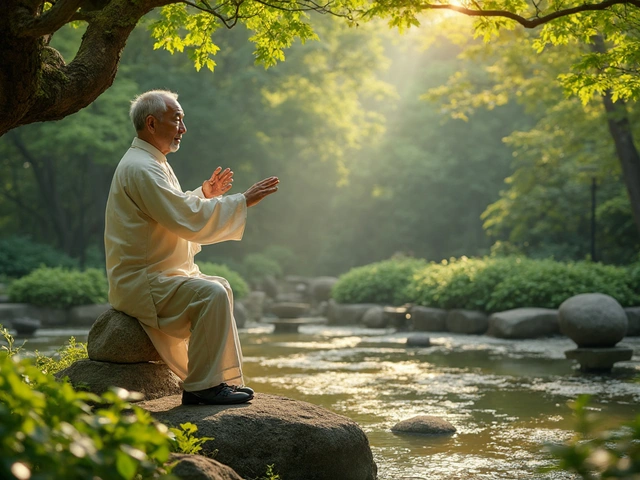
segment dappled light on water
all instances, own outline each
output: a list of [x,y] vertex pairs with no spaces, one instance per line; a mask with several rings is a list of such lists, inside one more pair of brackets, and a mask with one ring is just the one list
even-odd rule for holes
[[[431,333],[432,347],[407,348],[405,344],[408,334],[388,329],[370,329],[354,327],[308,326],[300,327],[300,333],[273,334],[273,325],[254,324],[240,330],[245,360],[245,381],[258,392],[280,395],[314,403],[346,416],[359,423],[369,437],[381,480],[520,479],[566,479],[577,478],[563,472],[543,473],[539,470],[552,462],[543,445],[567,440],[573,433],[574,421],[567,403],[581,394],[592,394],[591,410],[601,415],[603,428],[614,426],[637,415],[640,399],[640,337],[625,338],[623,343],[635,349],[633,361],[618,363],[611,375],[582,375],[564,356],[564,351],[575,346],[566,338],[512,341],[483,336]],[[450,437],[431,437],[393,434],[390,430],[397,422],[420,415],[432,415],[448,420],[458,431]],[[50,352],[73,335],[85,342],[87,330],[43,330],[28,340],[26,349]]]

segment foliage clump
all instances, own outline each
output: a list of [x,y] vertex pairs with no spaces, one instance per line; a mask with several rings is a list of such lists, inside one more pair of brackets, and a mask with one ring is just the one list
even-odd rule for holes
[[107,302],[108,286],[105,274],[97,269],[88,269],[84,271],[70,270],[59,267],[52,268],[40,267],[29,274],[11,283],[8,290],[9,297],[12,302],[27,303],[38,306],[65,309],[81,305],[103,303]]
[[359,267],[354,268],[339,278],[332,291],[332,297],[339,303],[375,303],[395,305],[402,305],[410,300],[407,289],[415,273],[426,265],[426,261],[409,258],[400,258],[398,259],[391,259]]
[[[161,466],[170,458],[170,437],[166,427],[153,421],[149,413],[128,403],[129,393],[122,389],[105,393],[101,397],[88,393],[74,391],[70,384],[57,382],[52,375],[45,374],[29,360],[1,353],[0,361],[0,478],[7,479],[44,478],[85,479],[94,477],[127,480],[135,478],[161,478],[164,472]],[[87,402],[110,405],[92,411]]]
[[241,275],[224,264],[219,264],[208,262],[197,263],[201,272],[206,275],[223,277],[228,281],[232,289],[235,300],[245,297],[249,292],[249,287],[247,283]]
[[49,245],[35,242],[26,236],[15,235],[4,239],[0,239],[0,276],[12,278],[18,278],[28,274],[34,270],[42,266],[72,268],[77,267],[77,261],[68,256]]
[[438,264],[432,263],[417,271],[408,289],[407,296],[412,303],[447,309],[459,308],[480,310],[491,312],[523,307],[557,308],[566,299],[576,294],[598,292],[610,295],[624,306],[640,304],[640,291],[633,288],[633,279],[629,269],[588,262],[562,263],[550,259],[538,260],[519,257],[492,258],[488,257],[473,259],[463,257]]
[[581,395],[571,405],[577,420],[576,434],[567,442],[559,445],[548,445],[549,449],[556,459],[556,464],[544,470],[562,470],[577,474],[584,479],[634,479],[640,477],[640,414],[634,419],[614,429],[598,432],[596,420],[588,410],[589,395]]
[[267,277],[281,278],[283,274],[283,269],[278,261],[262,253],[247,254],[243,260],[243,267],[246,278],[252,283],[259,283]]

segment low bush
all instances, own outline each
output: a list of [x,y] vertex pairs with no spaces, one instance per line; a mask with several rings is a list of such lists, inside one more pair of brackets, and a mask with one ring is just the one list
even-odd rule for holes
[[41,266],[56,267],[74,268],[78,266],[77,261],[48,245],[35,242],[28,237],[24,236],[13,236],[0,240],[0,276],[5,276],[11,278],[18,278],[28,274]]
[[[43,373],[27,359],[0,353],[0,479],[52,478],[68,480],[94,478],[125,480],[136,478],[161,478],[164,473],[162,466],[169,458],[171,447],[171,438],[167,428],[153,420],[149,413],[128,403],[128,392],[121,390],[106,393],[101,397],[88,393],[74,391],[70,384],[56,381],[54,377]],[[87,402],[111,405],[92,411]]]
[[12,282],[8,289],[9,298],[12,302],[33,304],[39,306],[65,309],[80,305],[107,302],[108,286],[105,274],[101,271],[96,269],[88,269],[84,272],[64,269],[59,267],[54,268],[40,267],[29,274]]
[[624,306],[640,304],[640,291],[633,287],[633,277],[628,268],[611,266],[588,262],[564,263],[551,260],[536,260],[520,257],[488,258],[470,259],[463,257],[438,264],[428,264],[416,272],[407,290],[408,301],[421,305],[450,309],[455,308],[480,310],[491,312],[523,307],[557,308],[566,299],[576,294],[596,292],[607,294],[615,298]]
[[392,259],[372,264],[354,268],[340,277],[332,290],[332,298],[339,303],[373,303],[397,305],[401,305],[409,301],[407,289],[415,273],[426,265],[426,261],[407,258]]
[[240,274],[226,266],[226,265],[207,262],[198,263],[201,272],[206,275],[223,277],[228,281],[232,289],[235,299],[239,299],[245,297],[249,292],[249,287],[247,283]]

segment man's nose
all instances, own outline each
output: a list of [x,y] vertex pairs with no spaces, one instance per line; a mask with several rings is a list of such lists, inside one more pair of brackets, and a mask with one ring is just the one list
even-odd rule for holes
[[181,121],[180,123],[179,132],[182,134],[186,133],[187,129],[185,123]]

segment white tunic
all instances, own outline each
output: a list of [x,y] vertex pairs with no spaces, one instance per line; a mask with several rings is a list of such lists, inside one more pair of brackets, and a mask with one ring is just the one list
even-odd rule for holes
[[[192,192],[183,192],[176,177],[165,156],[153,146],[136,137],[114,172],[106,209],[105,232],[106,265],[109,282],[109,301],[114,308],[138,319],[145,329],[161,357],[176,374],[184,380],[189,372],[188,363],[188,346],[189,326],[193,320],[185,309],[184,315],[173,315],[171,322],[179,320],[183,325],[177,329],[175,323],[168,329],[159,319],[158,310],[172,303],[175,295],[180,295],[187,288],[179,289],[183,284],[196,278],[221,283],[231,293],[225,280],[219,277],[203,276],[194,262],[194,255],[201,250],[200,245],[241,239],[244,231],[247,209],[244,195],[238,194],[205,199],[201,187]],[[216,382],[218,372],[228,370],[236,373],[221,377],[223,381],[237,377],[240,366],[228,365],[229,360],[221,360],[221,364],[213,365]],[[226,343],[230,348],[239,346],[235,324],[228,327]],[[207,388],[210,378],[193,382],[192,389]],[[228,314],[233,324],[232,310]],[[235,355],[221,355],[222,359]]]

